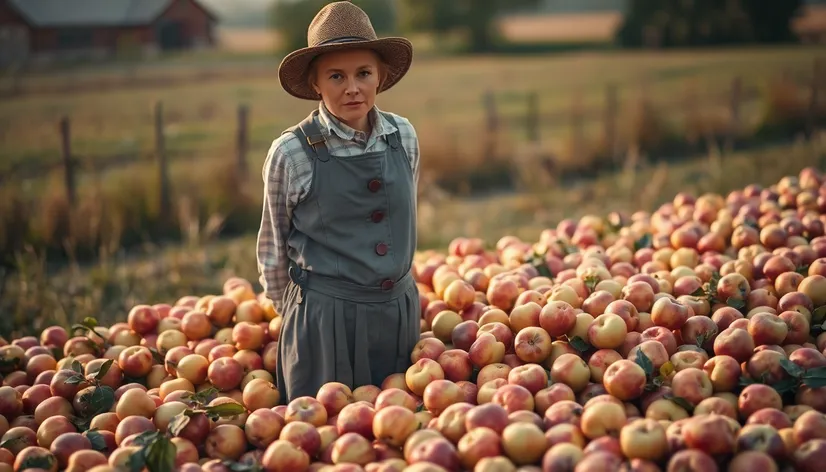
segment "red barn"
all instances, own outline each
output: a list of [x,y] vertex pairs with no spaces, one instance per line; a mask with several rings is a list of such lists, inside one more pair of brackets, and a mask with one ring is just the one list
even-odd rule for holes
[[218,18],[196,0],[0,0],[0,65],[33,61],[37,62],[79,58],[106,58],[121,54],[150,54],[160,51],[179,49],[209,47],[215,43],[214,29]]

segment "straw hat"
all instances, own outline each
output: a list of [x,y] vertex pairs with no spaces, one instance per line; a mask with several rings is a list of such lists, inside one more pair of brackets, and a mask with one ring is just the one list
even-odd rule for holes
[[412,45],[409,40],[399,37],[378,38],[369,18],[363,10],[349,1],[339,1],[330,3],[323,7],[311,22],[308,29],[308,47],[292,52],[284,58],[279,67],[279,79],[282,87],[290,94],[301,99],[318,100],[319,96],[307,82],[308,67],[311,61],[320,54],[335,51],[366,48],[376,51],[388,66],[386,81],[378,91],[382,92],[392,87],[406,74],[412,62]]

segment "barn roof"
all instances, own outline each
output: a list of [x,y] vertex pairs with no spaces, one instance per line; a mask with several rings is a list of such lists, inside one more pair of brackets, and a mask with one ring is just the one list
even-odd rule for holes
[[[9,4],[18,11],[32,26],[49,27],[86,26],[118,26],[141,25],[151,23],[171,5],[174,0],[8,0]],[[195,1],[208,15],[213,16],[204,6]]]

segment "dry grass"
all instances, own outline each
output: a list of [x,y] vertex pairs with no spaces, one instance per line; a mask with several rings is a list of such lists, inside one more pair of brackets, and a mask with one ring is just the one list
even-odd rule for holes
[[616,28],[621,24],[622,16],[621,12],[594,12],[592,13],[579,13],[544,15],[516,15],[503,18],[499,23],[500,31],[506,40],[514,42],[528,42],[532,43],[551,42],[589,42],[608,43],[612,42]]
[[[61,96],[24,96],[5,101],[0,114],[7,131],[0,139],[0,177],[20,168],[34,178],[7,177],[0,190],[0,250],[8,257],[27,245],[77,257],[113,253],[121,248],[167,239],[197,240],[205,233],[239,234],[255,230],[260,213],[260,169],[267,147],[280,131],[306,115],[313,104],[285,97],[274,79],[251,78],[213,81],[165,88],[117,90]],[[670,156],[663,146],[675,140],[697,140],[726,129],[726,91],[734,74],[744,77],[744,87],[757,92],[742,106],[743,139],[763,131],[767,123],[775,130],[789,125],[785,139],[801,131],[800,115],[805,109],[806,91],[790,80],[769,88],[777,68],[807,75],[817,51],[804,48],[703,53],[582,55],[560,57],[486,58],[423,61],[412,69],[408,79],[380,98],[379,105],[408,117],[417,125],[422,149],[422,196],[435,196],[434,182],[459,192],[490,187],[511,179],[517,187],[535,190],[552,188],[561,171],[602,169],[613,163],[602,133],[601,108],[606,83],[619,83],[621,105],[617,119],[617,148],[622,152],[636,148],[644,161]],[[150,105],[157,98],[164,102],[167,152],[171,160],[172,207],[169,221],[162,221],[159,205],[158,174],[154,161]],[[56,121],[65,113],[72,116],[72,152],[82,167],[77,181],[79,200],[73,212],[64,195]],[[233,165],[236,107],[239,102],[251,103],[249,170],[250,180],[246,181],[226,170]],[[524,125],[516,124],[526,113],[525,93],[538,89],[540,114],[564,111],[554,120],[541,122],[538,143],[527,142]],[[486,90],[500,90],[496,104],[503,127],[495,135],[486,132],[481,97]],[[590,114],[584,115],[579,133],[573,135],[567,110],[574,96]],[[673,100],[685,95],[687,80],[698,91],[689,110]],[[109,162],[139,160],[114,170],[99,170]],[[638,95],[641,76],[649,78],[642,99]],[[43,172],[44,166],[56,166],[55,173]],[[547,86],[548,77],[554,77],[554,87]]]
[[250,52],[264,53],[273,51],[278,45],[279,36],[271,29],[242,28],[218,28],[218,44],[221,49],[231,52],[241,52],[245,53]]
[[[681,191],[697,195],[707,192],[726,192],[753,183],[769,185],[786,175],[796,174],[805,166],[825,167],[826,159],[826,139],[822,135],[819,140],[775,147],[761,152],[726,155],[719,161],[696,160],[679,164],[642,165],[625,173],[607,175],[588,183],[556,186],[542,192],[469,199],[459,198],[446,199],[435,205],[425,201],[420,203],[419,222],[420,248],[444,250],[451,239],[460,236],[482,237],[492,247],[501,236],[513,234],[534,241],[543,229],[556,226],[563,218],[577,218],[586,214],[605,215],[613,211],[652,210]],[[212,241],[206,236],[190,244],[163,248],[147,243],[141,256],[128,256],[118,251],[109,252],[89,267],[71,263],[68,267],[52,267],[45,258],[32,251],[18,255],[18,272],[0,276],[0,336],[11,337],[34,334],[51,323],[66,324],[92,315],[104,323],[122,320],[135,303],[171,303],[185,295],[218,293],[224,280],[231,276],[242,276],[256,284],[255,236],[251,235],[233,239]]]

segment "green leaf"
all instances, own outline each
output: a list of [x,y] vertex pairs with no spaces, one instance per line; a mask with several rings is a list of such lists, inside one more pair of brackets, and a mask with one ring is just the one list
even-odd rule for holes
[[589,293],[593,293],[597,285],[600,281],[598,277],[596,276],[589,276],[584,279],[584,282],[589,291]]
[[649,378],[653,375],[654,371],[654,366],[652,362],[642,350],[638,349],[636,353],[636,362],[644,371]]
[[168,430],[172,436],[178,436],[181,432],[189,423],[191,417],[184,412],[182,412],[174,416],[170,421],[168,425]]
[[23,437],[15,437],[2,442],[0,442],[0,448],[10,449],[11,448],[16,444],[19,442],[25,441]]
[[155,348],[149,348],[149,349],[153,356],[154,361],[160,365],[164,365],[165,360],[165,356],[159,353],[159,351]]
[[214,400],[219,392],[215,387],[210,387],[206,389],[196,393],[189,392],[183,395],[182,396],[182,400],[189,401],[197,405],[202,406],[207,404]]
[[826,387],[826,377],[810,378],[804,377],[803,381],[803,385],[810,388],[814,389]]
[[794,392],[798,387],[800,382],[799,379],[793,378],[787,378],[775,383],[769,384],[773,388],[780,394],[782,395],[789,392]]
[[826,367],[817,367],[819,368],[808,369],[802,376],[803,384],[810,388],[821,388],[826,387]]
[[786,358],[783,358],[779,361],[781,366],[791,377],[795,378],[799,378],[804,372],[804,370],[796,364]]
[[684,398],[672,395],[673,394],[666,394],[662,398],[669,400],[685,410],[689,413],[693,413],[694,407],[689,401]]
[[706,297],[707,301],[713,306],[717,301],[716,299],[717,295],[717,289],[721,276],[718,271],[713,271],[709,281],[704,285],[705,289]]
[[109,359],[103,363],[98,371],[94,377],[97,380],[101,380],[106,374],[110,369],[114,359]]
[[145,467],[146,463],[145,453],[145,449],[141,449],[130,455],[127,461],[127,466],[130,472],[142,472]]
[[675,368],[672,362],[671,361],[667,361],[660,367],[659,372],[661,377],[665,379],[667,379],[671,374],[675,372]]
[[148,430],[141,433],[135,438],[135,445],[142,447],[144,447],[150,444],[158,438],[162,433],[155,431]]
[[796,268],[796,272],[804,276],[808,276],[809,266],[810,265],[802,265]]
[[569,340],[569,345],[581,353],[586,352],[592,347],[588,343],[579,336],[576,336]]
[[741,299],[729,298],[728,298],[726,302],[727,305],[736,309],[739,310],[745,307],[746,305],[745,301]]
[[91,422],[93,418],[92,417],[88,418],[84,418],[73,416],[70,418],[70,422],[80,431],[83,432],[88,431]]
[[106,385],[98,385],[94,390],[89,400],[89,405],[94,413],[94,415],[101,414],[109,411],[115,403],[115,393],[113,389]]
[[645,233],[638,239],[634,243],[634,250],[635,252],[643,248],[652,248],[653,236],[651,233]]
[[55,456],[51,454],[47,455],[37,456],[29,456],[18,465],[16,469],[22,471],[32,469],[36,469],[49,470],[57,466],[57,460]]
[[246,408],[242,405],[233,401],[206,407],[205,412],[208,416],[227,417],[234,417],[246,413]]
[[820,324],[826,321],[826,305],[824,305],[815,309],[812,313],[812,324]]
[[154,441],[147,446],[145,450],[146,464],[150,472],[174,472],[175,468],[176,448],[167,436],[158,435]]
[[696,337],[696,345],[701,348],[711,339],[718,334],[717,328],[716,327],[711,330],[712,331],[699,333]]
[[700,287],[690,294],[690,295],[694,297],[704,297],[707,295],[706,294],[705,290],[701,287]]
[[69,385],[77,385],[82,383],[86,381],[86,380],[85,376],[78,374],[74,374],[65,380],[65,383]]
[[92,449],[101,452],[105,452],[107,449],[107,445],[104,436],[98,432],[96,428],[86,431],[85,435],[92,445]]
[[71,369],[75,372],[79,374],[83,374],[84,373],[83,366],[79,361],[75,360],[71,363]]

